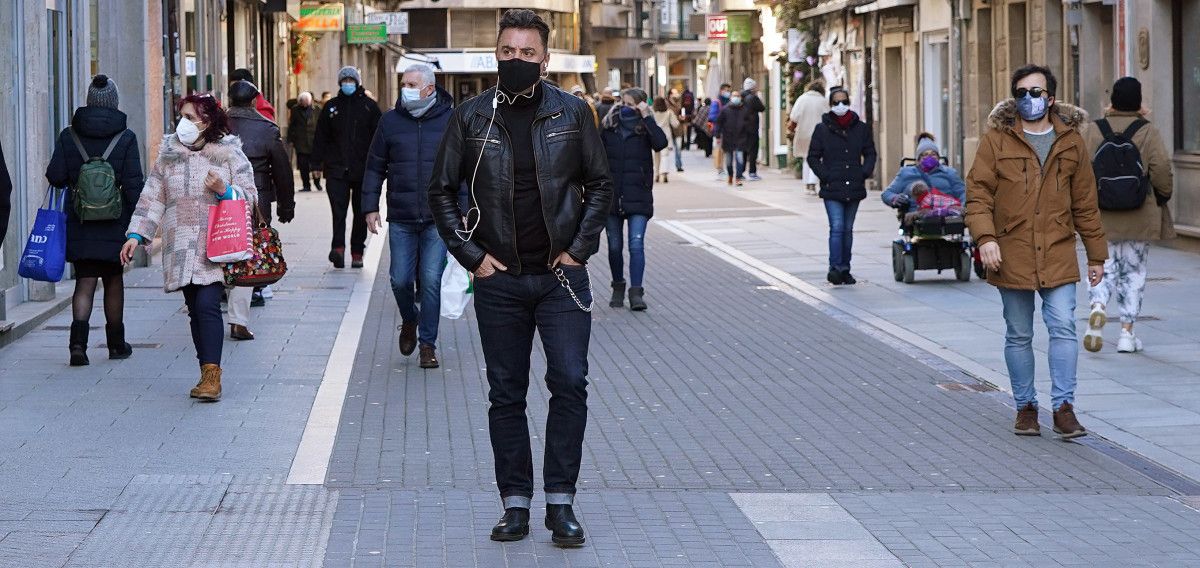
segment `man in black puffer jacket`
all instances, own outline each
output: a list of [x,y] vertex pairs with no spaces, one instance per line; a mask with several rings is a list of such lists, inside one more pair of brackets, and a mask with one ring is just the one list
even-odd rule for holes
[[[432,210],[441,235],[460,264],[475,272],[476,311],[489,386],[489,423],[499,492],[506,513],[490,535],[496,541],[517,541],[527,536],[534,481],[526,405],[532,344],[536,332],[540,335],[548,359],[547,384],[551,394],[545,441],[546,524],[556,545],[583,545],[585,533],[571,510],[581,461],[587,410],[587,359],[591,328],[591,293],[585,261],[598,251],[599,237],[612,206],[612,185],[606,158],[591,110],[585,102],[539,79],[548,67],[549,26],[533,10],[517,9],[506,12],[500,21],[497,48],[499,90],[492,89],[456,108],[447,127],[429,190]],[[464,228],[457,195],[463,182],[471,185],[473,207]]]
[[230,87],[229,93],[231,106],[228,112],[232,133],[238,135],[242,142],[242,150],[253,167],[256,187],[258,191],[258,207],[264,219],[269,223],[272,219],[272,202],[278,202],[278,218],[281,223],[289,223],[295,216],[294,182],[290,162],[277,125],[254,108],[259,92],[254,85],[246,81],[236,81]]
[[[420,345],[419,364],[421,368],[437,368],[436,343],[440,313],[441,278],[446,256],[446,248],[437,231],[429,203],[428,189],[438,148],[452,112],[453,100],[450,94],[436,85],[434,70],[427,65],[414,64],[402,76],[402,93],[394,108],[385,113],[375,134],[367,160],[363,186],[363,209],[368,229],[377,234],[381,226],[379,212],[383,183],[387,182],[387,217],[389,232],[391,285],[402,319],[399,349],[407,357]],[[419,276],[421,298],[418,306],[414,290]]]
[[351,242],[352,268],[361,268],[367,233],[367,229],[362,210],[362,185],[369,148],[382,113],[376,102],[366,96],[358,69],[348,66],[338,72],[339,91],[337,95],[323,106],[318,120],[312,151],[313,168],[322,169],[327,180],[327,190],[332,212],[333,234],[329,259],[335,268],[344,268],[346,220],[347,209],[351,210]]

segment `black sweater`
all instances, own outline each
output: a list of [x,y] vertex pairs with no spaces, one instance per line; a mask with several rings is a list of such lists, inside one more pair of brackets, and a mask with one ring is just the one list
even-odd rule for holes
[[517,248],[523,274],[548,274],[551,243],[543,212],[534,153],[534,142],[532,136],[532,125],[543,97],[543,90],[540,85],[535,89],[533,98],[518,97],[514,104],[501,104],[499,109],[512,146],[514,162],[514,182],[513,209],[516,226]]

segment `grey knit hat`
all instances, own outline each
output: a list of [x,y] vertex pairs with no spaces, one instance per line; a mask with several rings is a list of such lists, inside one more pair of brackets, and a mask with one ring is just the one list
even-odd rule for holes
[[917,157],[928,151],[932,151],[940,153],[939,149],[935,141],[929,137],[924,136],[919,139],[916,150]]
[[101,74],[95,76],[89,86],[86,101],[87,106],[101,107],[114,109],[118,109],[119,97],[118,90],[116,84],[105,75]]
[[362,84],[360,73],[354,66],[345,66],[339,70],[337,80],[339,84],[346,78],[350,78],[360,85]]

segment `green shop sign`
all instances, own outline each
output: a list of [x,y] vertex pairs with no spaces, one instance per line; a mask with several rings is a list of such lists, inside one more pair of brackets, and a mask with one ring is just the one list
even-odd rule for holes
[[731,43],[751,43],[752,28],[750,16],[745,14],[734,14],[728,16],[728,41]]
[[387,43],[388,40],[387,27],[385,23],[379,23],[375,24],[346,24],[347,44],[376,44]]

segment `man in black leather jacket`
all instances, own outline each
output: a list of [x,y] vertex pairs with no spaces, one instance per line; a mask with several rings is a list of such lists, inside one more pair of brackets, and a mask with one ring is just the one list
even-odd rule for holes
[[[546,523],[557,546],[583,545],[585,533],[572,512],[586,423],[587,352],[590,339],[592,297],[585,263],[598,249],[599,234],[606,222],[612,199],[612,183],[599,134],[587,104],[539,79],[547,71],[549,26],[532,11],[519,9],[507,11],[501,20],[497,46],[500,91],[489,90],[456,109],[447,126],[429,187],[430,203],[439,232],[457,261],[474,273],[476,310],[490,389],[489,423],[498,487],[506,513],[490,535],[496,541],[520,540],[526,535],[533,490],[533,464],[525,409],[535,328],[541,336],[548,359],[546,379],[551,395],[546,431],[544,482],[547,506]],[[464,225],[457,197],[461,183],[470,185],[472,208]]]

